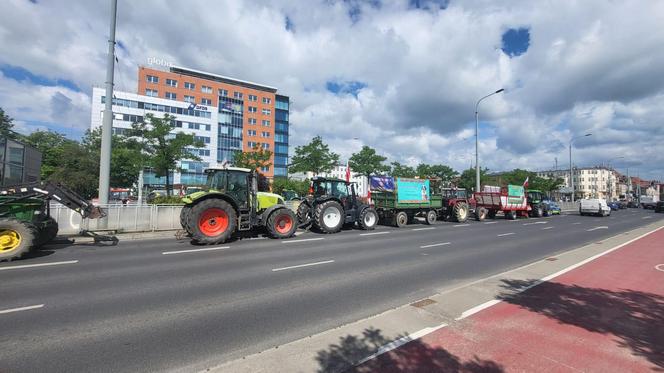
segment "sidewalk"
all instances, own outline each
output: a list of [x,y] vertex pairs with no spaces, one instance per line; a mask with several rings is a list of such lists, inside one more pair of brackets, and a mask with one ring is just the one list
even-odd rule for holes
[[357,372],[564,372],[573,371],[596,372],[643,372],[664,370],[664,228],[575,269],[513,296],[513,290],[533,285],[533,281],[503,280],[505,294],[499,297],[502,302],[406,344],[352,369]]

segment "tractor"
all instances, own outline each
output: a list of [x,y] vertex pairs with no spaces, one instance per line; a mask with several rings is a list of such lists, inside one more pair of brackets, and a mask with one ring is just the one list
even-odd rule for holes
[[[84,218],[101,218],[107,215],[104,211],[70,189],[60,184],[51,182],[36,182],[4,187],[0,188],[0,261],[18,259],[32,249],[37,248],[51,241],[58,235],[58,224],[50,215],[50,201],[56,201],[77,212]],[[105,236],[83,231],[82,233],[93,236],[96,242],[100,241],[113,241],[117,244],[117,237]]]
[[527,203],[531,208],[528,214],[532,217],[536,217],[549,216],[548,205],[544,201],[544,196],[543,192],[539,190],[529,189],[527,192]]
[[336,233],[346,224],[356,224],[363,230],[373,230],[378,223],[378,215],[375,209],[369,205],[360,201],[356,191],[356,184],[341,179],[318,177],[314,177],[311,182],[310,195],[303,200],[298,207],[297,213],[299,225],[305,227],[312,225],[323,233]]
[[449,221],[455,221],[461,223],[467,221],[469,214],[469,202],[467,196],[466,190],[462,188],[441,188],[442,200],[442,207],[439,213],[439,219]]
[[219,244],[225,242],[237,231],[249,231],[266,228],[271,237],[278,238],[285,238],[292,237],[297,229],[296,216],[294,212],[287,208],[282,197],[275,194],[258,191],[259,175],[256,171],[244,168],[226,167],[206,169],[207,179],[207,190],[194,193],[183,198],[184,205],[180,215],[180,221],[183,228],[192,239],[201,244]]

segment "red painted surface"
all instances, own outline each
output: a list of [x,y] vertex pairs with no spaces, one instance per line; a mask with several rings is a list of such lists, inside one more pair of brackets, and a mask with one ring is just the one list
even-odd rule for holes
[[[597,372],[648,372],[664,370],[664,273],[653,268],[658,264],[664,263],[664,228],[624,247],[516,296],[505,296],[504,301],[446,328],[437,331],[355,368],[361,372],[498,372],[502,371],[523,372],[565,372],[574,371]],[[521,280],[503,284],[508,287],[525,285]]]

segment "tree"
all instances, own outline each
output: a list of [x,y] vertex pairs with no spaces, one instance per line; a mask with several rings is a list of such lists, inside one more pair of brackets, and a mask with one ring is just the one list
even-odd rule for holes
[[14,124],[13,123],[13,118],[6,114],[4,110],[0,107],[0,135],[5,136],[12,139],[19,137],[17,133],[13,129]]
[[396,162],[391,162],[391,169],[390,173],[392,177],[399,177],[412,178],[418,175],[416,171],[415,168],[405,165],[400,164],[402,163]]
[[187,159],[197,161],[202,160],[197,155],[193,154],[192,148],[201,148],[205,146],[201,141],[197,141],[193,135],[180,132],[173,134],[171,132],[173,125],[174,117],[165,113],[163,118],[158,118],[151,114],[146,114],[143,122],[132,124],[132,128],[127,135],[128,138],[140,139],[140,145],[147,159],[147,164],[154,169],[155,173],[158,177],[166,176],[166,186],[167,195],[170,195],[170,177],[169,173],[177,168],[177,162]]
[[67,139],[64,135],[51,131],[44,131],[38,130],[27,136],[23,139],[25,143],[34,147],[42,153],[41,180],[48,180],[52,174],[63,167],[63,161],[70,156],[65,152],[72,149],[75,140]]
[[[463,171],[459,177],[458,181],[457,186],[461,188],[465,188],[468,191],[475,190],[476,172],[475,168],[470,168]],[[480,185],[485,185],[490,178],[487,175],[488,169],[486,168],[482,169],[481,167],[480,172]]]
[[255,170],[259,170],[263,167],[268,167],[272,165],[271,159],[273,154],[271,151],[263,149],[258,143],[250,150],[245,152],[241,151],[235,151],[233,159],[233,164],[237,167],[241,167],[250,169]]
[[[124,137],[117,135],[113,135],[111,145],[112,152],[111,155],[110,183],[111,187],[129,188],[138,183],[139,173],[146,163],[146,158],[141,152],[141,145],[137,139]],[[100,158],[101,136],[101,126],[91,131],[88,130],[82,140],[82,145],[90,151],[98,162]]]
[[291,173],[302,172],[312,172],[314,176],[324,172],[330,172],[339,161],[339,155],[330,151],[328,145],[323,142],[321,136],[315,136],[309,144],[296,147],[295,154],[291,159],[292,163],[289,168]]
[[285,190],[292,190],[298,193],[299,196],[304,196],[308,194],[310,183],[309,181],[302,181],[291,179],[284,177],[275,177],[272,186],[273,192],[277,194],[282,195]]
[[349,160],[349,165],[352,171],[367,177],[367,180],[372,174],[389,171],[389,166],[382,163],[388,158],[381,155],[377,154],[375,149],[365,145],[358,153],[352,154]]

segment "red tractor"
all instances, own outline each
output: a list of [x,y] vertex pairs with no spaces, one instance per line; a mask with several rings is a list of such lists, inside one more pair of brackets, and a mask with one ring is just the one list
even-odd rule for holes
[[438,219],[448,221],[454,221],[462,223],[468,220],[470,212],[470,205],[466,190],[463,188],[441,188],[442,200],[442,207],[439,211]]

